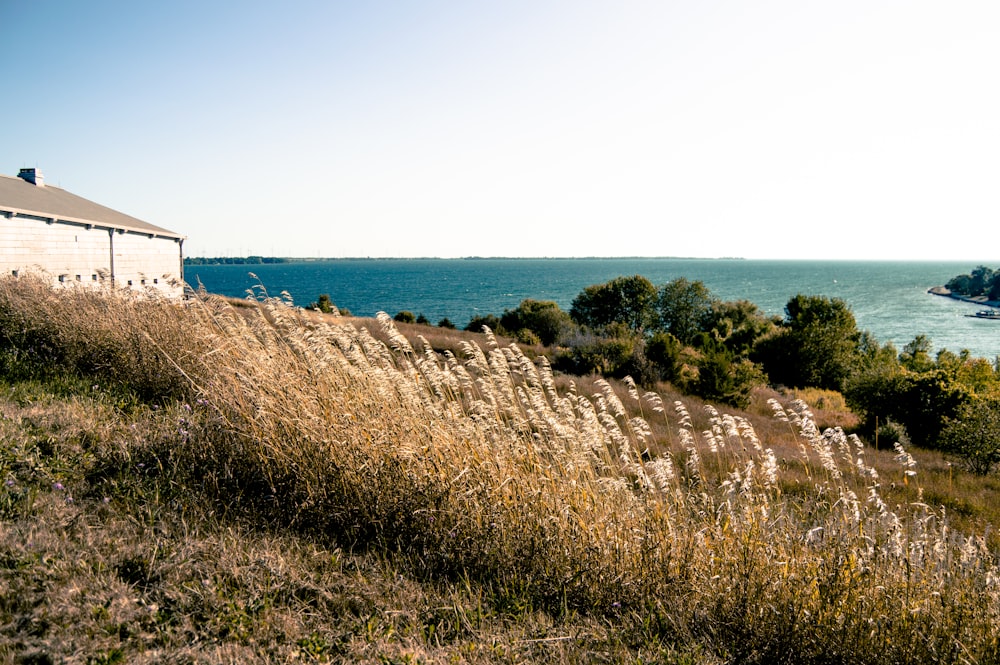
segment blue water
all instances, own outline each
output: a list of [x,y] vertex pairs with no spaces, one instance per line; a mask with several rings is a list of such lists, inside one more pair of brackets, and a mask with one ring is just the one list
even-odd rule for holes
[[881,343],[892,342],[900,349],[920,333],[930,338],[935,349],[968,350],[975,356],[992,359],[1000,354],[1000,321],[979,320],[963,316],[976,310],[976,306],[928,294],[927,289],[974,268],[975,264],[951,262],[884,262],[667,259],[637,258],[633,259],[347,259],[283,264],[185,267],[185,277],[192,285],[202,284],[209,292],[239,297],[259,283],[273,296],[287,290],[296,303],[304,306],[326,292],[336,305],[358,316],[371,316],[381,310],[393,315],[402,310],[424,315],[434,323],[445,317],[461,328],[473,317],[515,308],[524,299],[552,300],[568,312],[573,299],[588,285],[602,283],[619,276],[643,275],[658,286],[680,276],[701,281],[722,300],[748,299],[766,313],[784,316],[784,305],[797,293],[841,298],[848,303],[861,329],[871,332]]

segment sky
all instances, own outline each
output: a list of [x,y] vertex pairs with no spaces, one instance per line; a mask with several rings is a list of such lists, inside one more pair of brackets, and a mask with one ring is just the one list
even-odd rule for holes
[[0,174],[16,175],[20,167],[38,167],[48,183],[186,236],[188,256],[456,257],[465,256],[642,256],[985,261],[1000,258],[1000,1],[896,0],[657,0],[354,0],[220,1],[0,0],[1,78],[6,95],[0,110]]

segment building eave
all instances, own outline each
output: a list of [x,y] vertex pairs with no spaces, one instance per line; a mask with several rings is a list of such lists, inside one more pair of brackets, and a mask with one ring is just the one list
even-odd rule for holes
[[100,229],[131,233],[152,238],[163,238],[181,241],[186,240],[186,236],[163,230],[155,230],[119,224],[112,224],[107,222],[67,216],[54,216],[50,213],[43,211],[31,210],[8,206],[0,206],[0,214],[6,217],[21,216],[30,217],[46,221],[48,223],[61,223],[82,226],[88,229]]

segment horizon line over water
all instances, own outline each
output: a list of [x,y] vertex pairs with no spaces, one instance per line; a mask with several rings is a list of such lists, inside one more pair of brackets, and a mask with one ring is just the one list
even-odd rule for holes
[[964,258],[932,259],[888,258],[830,258],[721,256],[647,255],[544,255],[529,256],[485,255],[474,254],[455,256],[371,256],[282,256],[271,254],[261,254],[243,253],[231,255],[221,254],[210,255],[202,251],[199,255],[187,255],[184,259],[228,259],[267,258],[294,261],[418,260],[438,260],[442,261],[461,260],[625,260],[633,259],[644,260],[748,261],[827,262],[930,263],[946,264],[951,263],[978,265],[983,264],[1000,264],[1000,257],[991,259]]
[[881,343],[892,342],[899,349],[921,333],[930,338],[935,350],[945,348],[956,353],[966,348],[975,356],[993,360],[1000,352],[1000,322],[966,318],[977,306],[930,294],[926,291],[985,262],[940,261],[683,258],[573,258],[388,258],[320,259],[281,263],[185,265],[185,277],[194,287],[201,283],[209,292],[244,298],[248,290],[261,286],[271,295],[288,292],[296,304],[305,305],[328,293],[335,304],[359,316],[372,316],[380,310],[392,315],[403,310],[425,315],[433,324],[445,317],[462,329],[474,315],[502,314],[505,309],[515,309],[523,299],[552,300],[567,312],[572,301],[586,286],[602,283],[619,276],[642,275],[658,286],[678,277],[701,281],[721,300],[750,300],[768,315],[784,316],[784,305],[797,293],[841,298],[850,306],[860,329],[870,331]]

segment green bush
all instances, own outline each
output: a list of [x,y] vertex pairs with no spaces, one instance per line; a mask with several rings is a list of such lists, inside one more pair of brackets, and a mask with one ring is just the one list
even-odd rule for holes
[[645,356],[658,372],[660,380],[676,382],[680,375],[681,367],[681,355],[682,347],[679,340],[668,332],[660,332],[655,334],[646,342],[645,351]]
[[472,318],[465,328],[466,331],[481,333],[484,326],[488,328],[496,334],[503,334],[499,318],[493,314],[479,315]]
[[747,360],[734,360],[725,348],[708,348],[697,363],[698,371],[697,379],[689,387],[692,393],[707,401],[718,402],[742,409],[749,407],[751,394],[754,388],[765,383],[765,376],[758,366]]
[[556,358],[555,367],[565,372],[580,375],[598,374],[603,376],[622,377],[629,374],[630,362],[636,350],[636,339],[626,336],[602,336],[591,334],[581,334],[568,342],[568,350],[561,353]]
[[940,436],[940,447],[944,450],[958,455],[970,471],[982,475],[989,473],[1000,464],[1000,402],[996,401],[979,400],[964,406],[955,418],[949,419]]
[[533,333],[535,338],[542,344],[548,346],[554,344],[572,329],[572,320],[569,314],[561,310],[555,302],[524,299],[515,310],[506,310],[499,320],[499,326],[503,329],[509,331],[516,331],[527,330]]
[[321,294],[316,301],[309,304],[308,309],[314,309],[324,313],[332,313],[335,307],[331,300],[330,296],[327,294]]
[[628,277],[618,277],[606,283],[588,286],[572,302],[570,313],[573,320],[579,324],[594,329],[600,329],[617,324],[625,325],[632,333],[642,332],[655,324],[657,316],[656,307],[658,292],[655,286],[647,279],[639,275]]
[[862,419],[866,432],[873,433],[877,423],[889,419],[901,424],[905,429],[914,445],[931,448],[938,446],[938,438],[948,421],[957,418],[973,397],[968,389],[956,381],[945,370],[935,370],[918,374],[903,370],[865,372],[856,376],[849,382],[844,394],[849,406]]

